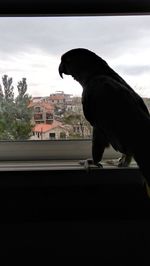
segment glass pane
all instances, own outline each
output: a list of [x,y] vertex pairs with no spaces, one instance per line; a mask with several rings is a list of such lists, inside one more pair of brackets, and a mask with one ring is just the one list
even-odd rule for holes
[[150,91],[149,87],[150,81],[150,15],[145,16],[128,16],[62,17],[0,17],[0,38],[1,36],[0,48],[0,140],[30,140],[69,139],[86,139],[91,138],[92,130],[91,126],[86,120],[83,113],[81,101],[82,87],[71,76],[66,76],[61,80],[58,71],[61,55],[71,49],[80,47],[90,49],[101,57],[137,92],[143,97],[146,104],[150,109]]

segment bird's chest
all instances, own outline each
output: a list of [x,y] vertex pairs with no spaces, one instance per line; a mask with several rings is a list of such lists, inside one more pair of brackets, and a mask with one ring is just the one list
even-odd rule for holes
[[124,153],[126,149],[124,144],[122,142],[121,138],[119,137],[118,130],[118,125],[116,117],[112,115],[111,109],[109,108],[108,99],[104,96],[106,95],[97,95],[92,92],[88,91],[89,92],[83,92],[82,96],[83,112],[85,116],[85,117],[90,123],[93,127],[99,127],[105,133],[106,137],[107,138],[114,149],[123,153]]
[[90,123],[93,126],[97,126],[98,124],[107,130],[111,130],[114,123],[114,121],[112,125],[112,119],[109,118],[111,117],[110,110],[107,105],[107,101],[106,97],[103,96],[105,95],[98,94],[96,90],[95,92],[93,87],[93,90],[83,90],[82,97],[83,112],[85,117]]

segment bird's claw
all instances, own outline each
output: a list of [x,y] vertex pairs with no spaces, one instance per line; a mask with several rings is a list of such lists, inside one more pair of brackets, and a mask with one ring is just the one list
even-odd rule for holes
[[128,167],[130,165],[132,158],[132,157],[133,156],[129,155],[122,154],[122,157],[120,158],[119,159],[118,167]]
[[94,165],[98,166],[99,168],[103,168],[103,166],[100,162]]
[[91,165],[96,166],[99,168],[103,168],[102,164],[100,162],[96,163],[93,163],[95,162],[91,159],[87,159],[85,160],[81,160],[80,159],[79,164],[84,166],[84,167],[88,172],[90,170],[90,166],[93,166]]

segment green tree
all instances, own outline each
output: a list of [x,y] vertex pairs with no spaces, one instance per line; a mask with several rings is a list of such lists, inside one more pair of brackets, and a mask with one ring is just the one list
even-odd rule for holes
[[17,97],[14,97],[14,88],[12,84],[13,82],[12,78],[10,78],[6,75],[5,74],[2,78],[2,85],[0,85],[0,139],[3,140],[24,140],[29,138],[31,133],[32,127],[31,123],[32,113],[31,109],[28,108],[29,102],[31,98],[27,93],[27,85],[26,78],[22,78],[22,80],[18,82],[17,89],[18,89],[18,93]]
[[[85,128],[87,128],[90,133],[91,136],[91,127],[89,123],[85,118],[82,112],[76,113],[77,112],[68,111],[66,112],[65,112],[63,120],[64,123],[72,126],[72,132],[70,132],[70,137],[77,138],[85,138],[87,137],[85,133]],[[74,132],[74,127],[78,127],[79,128],[79,132]]]

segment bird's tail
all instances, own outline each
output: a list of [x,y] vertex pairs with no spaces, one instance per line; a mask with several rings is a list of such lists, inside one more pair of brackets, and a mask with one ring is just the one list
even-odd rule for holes
[[138,165],[140,170],[143,177],[143,183],[148,197],[150,198],[150,158],[149,154],[150,150],[150,116],[146,110],[147,110],[146,105],[143,109],[144,104],[142,101],[139,105],[139,110],[140,110],[139,114],[135,112],[135,123],[133,126],[134,131],[133,129],[131,136],[132,136],[132,142],[131,144],[133,156]]
[[147,195],[150,200],[150,165],[149,167],[145,166],[147,165],[143,163],[142,165],[140,160],[140,163],[137,162],[138,165],[142,175],[143,181],[143,185],[145,189]]
[[144,177],[144,183],[147,195],[150,200],[150,187],[146,179]]
[[[150,161],[149,156],[146,155],[149,154],[145,151],[140,151],[137,156],[137,154],[136,153],[135,159],[138,165],[142,175],[143,179],[143,184],[145,188],[147,196],[150,198]],[[145,149],[147,149],[146,147]]]
[[[149,154],[150,146],[149,136],[148,135],[147,137],[147,132],[145,131],[146,133],[146,135],[145,139],[143,135],[143,138],[142,145],[139,145],[142,143],[139,143],[139,144],[134,154],[134,158],[138,165],[140,170],[143,177],[143,184],[145,188],[147,196],[150,198],[150,158],[148,154]],[[150,129],[149,131],[149,135],[150,135]]]

